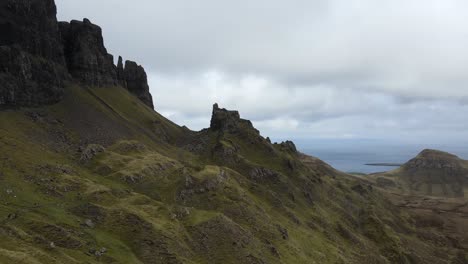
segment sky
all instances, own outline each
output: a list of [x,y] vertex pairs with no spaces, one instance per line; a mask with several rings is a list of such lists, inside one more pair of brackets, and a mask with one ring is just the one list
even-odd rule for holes
[[225,108],[239,110],[242,117],[251,120],[263,135],[279,140],[292,139],[300,142],[327,141],[372,141],[431,144],[463,144],[468,127],[468,1],[460,0],[276,0],[202,0],[192,1],[132,0],[56,0],[59,21],[86,18],[102,27],[106,47],[113,55],[136,61],[146,69],[156,110],[177,123],[198,130],[209,126],[212,104],[216,102]]

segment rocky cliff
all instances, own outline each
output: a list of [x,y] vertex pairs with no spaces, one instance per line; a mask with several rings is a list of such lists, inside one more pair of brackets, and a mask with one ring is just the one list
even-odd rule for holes
[[28,1],[10,0],[0,1],[0,107],[13,107],[25,105],[37,105],[57,102],[62,97],[64,84],[68,77],[56,15],[56,7],[53,0],[32,0]]
[[5,108],[23,106],[35,106],[54,103],[60,100],[64,93],[65,82],[70,81],[91,87],[114,86],[119,85],[126,88],[150,107],[154,108],[144,68],[131,61],[127,61],[125,70],[120,57],[119,65],[115,66],[113,56],[107,52],[100,27],[91,23],[87,18],[82,21],[74,20],[70,22],[57,22],[55,4],[53,0],[33,0],[29,1],[13,0],[5,0],[0,3],[0,107]]
[[[234,264],[385,263],[468,263],[466,240],[455,235],[468,233],[467,228],[443,233],[444,222],[410,218],[406,213],[390,203],[377,188],[370,186],[367,181],[341,173],[318,159],[301,154],[290,140],[276,145],[261,136],[250,121],[241,118],[238,112],[214,106],[210,128],[197,132],[179,126],[147,107],[151,103],[144,69],[135,63],[119,58],[116,67],[104,46],[100,29],[87,20],[57,24],[55,17],[55,6],[52,0],[1,0],[0,5],[0,32],[2,56],[0,75],[1,106],[5,107],[41,105],[37,107],[0,111],[0,235],[0,263],[149,263],[188,264],[219,263]],[[465,207],[458,206],[452,211],[458,215]],[[462,215],[445,223],[465,220]],[[59,100],[54,106],[43,105]]]
[[146,104],[152,108],[154,108],[153,103],[152,97],[150,93],[146,73],[143,67],[132,61],[125,61],[125,67],[123,71],[123,75],[124,79],[121,79],[120,82],[123,82],[128,90]]
[[87,18],[82,21],[60,22],[60,30],[64,46],[65,56],[70,74],[78,81],[83,84],[91,86],[104,86],[117,84],[117,71],[113,61],[113,56],[106,51],[102,35],[102,31],[100,27],[91,23]]
[[255,129],[252,124],[249,120],[241,119],[238,111],[230,111],[223,108],[219,108],[218,104],[216,102],[213,106],[211,122],[210,123],[210,129],[214,131],[221,131],[225,132],[236,133],[241,132],[242,128],[246,128],[252,131],[256,131],[257,134],[259,134],[258,130]]

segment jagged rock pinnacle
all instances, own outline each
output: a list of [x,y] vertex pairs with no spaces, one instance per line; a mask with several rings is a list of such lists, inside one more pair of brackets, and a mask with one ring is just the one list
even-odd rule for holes
[[[240,115],[238,111],[233,111],[218,107],[219,106],[216,102],[213,106],[212,115],[210,125],[210,130],[214,131],[223,132],[227,132],[233,134],[242,134],[248,138],[253,142],[259,142],[258,139],[262,138],[258,130],[254,128],[254,127],[251,121],[240,118]],[[295,145],[292,141],[286,141],[279,144],[280,149],[287,152],[292,153],[297,153],[297,149]],[[271,145],[271,140],[268,138],[263,140],[265,143]]]
[[135,95],[143,102],[150,107],[154,109],[153,101],[152,97],[150,93],[147,79],[147,75],[143,67],[132,61],[126,61],[125,64],[124,74],[125,78],[126,87],[129,91]]
[[213,106],[212,116],[210,124],[210,130],[220,131],[237,132],[240,127],[240,123],[249,123],[252,128],[253,127],[250,121],[241,119],[238,111],[230,111],[219,107],[216,102]]
[[117,70],[117,78],[119,85],[126,88],[127,87],[125,77],[123,62],[123,60],[121,56],[118,57]]

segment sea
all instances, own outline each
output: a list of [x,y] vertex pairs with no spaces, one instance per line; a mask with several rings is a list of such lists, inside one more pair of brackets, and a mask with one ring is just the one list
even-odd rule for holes
[[322,140],[313,142],[308,141],[306,142],[300,141],[296,145],[301,152],[319,158],[340,171],[351,173],[363,173],[367,174],[372,173],[389,171],[398,168],[393,166],[370,166],[365,164],[374,163],[381,163],[402,164],[414,157],[424,149],[435,149],[445,151],[456,155],[463,159],[468,159],[468,144],[455,144],[419,143],[420,144],[413,143],[409,144],[407,143],[370,141],[330,140]]

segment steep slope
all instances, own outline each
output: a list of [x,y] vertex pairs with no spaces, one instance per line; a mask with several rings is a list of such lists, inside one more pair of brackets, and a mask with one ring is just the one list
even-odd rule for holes
[[446,197],[464,197],[464,193],[468,183],[468,169],[467,162],[452,154],[436,150],[428,150],[424,150],[415,157],[397,169],[389,172],[372,175],[369,177],[375,180],[378,185],[384,188],[394,189],[404,193]]
[[413,219],[415,225],[428,231],[424,236],[431,236],[439,240],[439,244],[453,244],[457,247],[468,251],[468,203],[464,195],[467,190],[467,162],[450,153],[434,150],[425,150],[399,168],[390,172],[374,174],[365,177],[370,183],[379,188],[382,192],[392,203],[406,211]]
[[[116,66],[104,47],[100,28],[87,20],[56,24],[54,1],[27,1],[7,0],[0,4],[0,33],[10,32],[10,24],[20,24],[23,31],[55,42],[59,59],[55,60],[15,39],[2,43],[0,49],[16,48],[38,60],[66,70],[66,75],[55,88],[49,99],[49,81],[55,82],[55,77],[26,77],[32,88],[24,84],[23,70],[14,71],[2,64],[1,77],[19,81],[12,86],[1,84],[2,95],[16,94],[1,101],[3,109],[0,113],[0,263],[284,263],[466,263],[466,249],[456,239],[439,232],[415,225],[415,220],[393,205],[364,180],[352,177],[337,171],[318,159],[301,154],[291,141],[272,144],[269,139],[262,137],[250,121],[241,118],[239,113],[214,106],[210,127],[197,133],[176,125],[153,110],[143,68],[132,62],[123,63],[120,57]],[[40,30],[54,28],[50,36]],[[36,28],[36,23],[43,20],[48,22]]]
[[[233,123],[229,126],[212,124],[208,130],[193,132],[177,126],[155,113],[124,89],[118,87],[89,89],[67,87],[63,101],[55,105],[39,108],[0,112],[0,147],[2,200],[0,216],[3,220],[0,229],[4,238],[0,243],[0,262],[22,261],[26,263],[262,263],[389,263],[448,263],[456,257],[462,259],[461,251],[449,243],[440,246],[440,237],[433,241],[423,230],[412,225],[412,221],[367,184],[338,172],[317,159],[297,153],[291,143],[271,144],[259,135],[251,123],[236,117],[228,121],[228,111],[214,107],[213,120]],[[195,138],[202,138],[206,144],[193,149]]]

